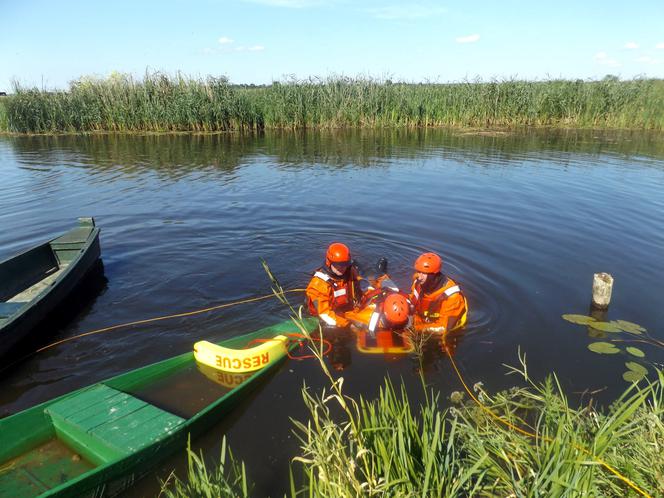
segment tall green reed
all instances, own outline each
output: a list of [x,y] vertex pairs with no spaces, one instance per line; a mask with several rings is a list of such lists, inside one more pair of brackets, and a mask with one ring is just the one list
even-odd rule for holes
[[236,460],[228,448],[225,437],[222,441],[220,456],[217,464],[212,471],[209,471],[205,463],[202,453],[198,454],[191,449],[191,442],[188,440],[187,451],[187,475],[185,480],[178,478],[173,471],[166,480],[161,483],[161,490],[159,495],[168,498],[248,498],[250,489],[247,478],[244,464]]
[[29,133],[100,131],[206,131],[362,127],[425,127],[430,126],[477,127],[542,126],[600,128],[664,129],[664,80],[642,78],[624,81],[609,77],[599,81],[567,80],[527,81],[514,79],[485,82],[481,80],[447,84],[427,83],[419,84],[401,83],[365,77],[353,78],[338,76],[326,78],[292,79],[257,87],[233,85],[224,77],[191,78],[179,74],[146,73],[142,80],[128,75],[114,74],[105,79],[82,78],[72,83],[66,91],[47,91],[14,85],[14,93],[6,99],[8,127],[11,131]]
[[5,132],[9,131],[9,124],[7,112],[5,104],[6,100],[5,98],[0,98],[0,132]]

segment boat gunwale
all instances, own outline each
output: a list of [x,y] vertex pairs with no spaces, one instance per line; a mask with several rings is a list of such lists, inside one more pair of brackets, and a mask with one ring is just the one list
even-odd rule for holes
[[[115,459],[95,467],[65,482],[42,493],[38,497],[54,496],[63,493],[63,497],[69,492],[78,492],[95,489],[121,477],[116,469],[122,470],[122,465],[131,461],[131,467],[135,467],[137,462],[141,462],[144,456],[157,452],[163,447],[177,444],[177,439],[186,435],[190,438],[206,428],[198,422],[229,399],[248,388],[257,385],[255,381],[273,371],[286,360],[286,353],[276,361],[255,372],[241,384],[235,387],[186,420],[171,433],[139,450],[124,457]],[[54,429],[53,423],[44,410],[51,405],[76,395],[99,384],[103,384],[122,391],[122,389],[111,385],[125,378],[139,374],[141,370],[153,369],[173,363],[172,367],[166,369],[165,375],[195,361],[193,350],[131,370],[75,390],[39,404],[0,420],[0,428],[8,421],[15,421],[28,416],[43,413],[46,424]],[[272,329],[278,329],[271,332],[272,337],[286,332],[279,329],[292,321],[289,320],[220,341],[215,343],[222,345],[230,343],[234,344],[257,337]],[[99,483],[86,487],[84,481],[100,474],[107,474],[99,479]],[[158,457],[152,464],[144,465],[145,469],[137,474],[141,475],[162,459]],[[287,347],[287,352],[292,351],[298,344],[292,343]],[[75,488],[80,484],[82,488]]]
[[[23,316],[49,296],[58,286],[64,280],[75,270],[80,262],[91,249],[96,240],[98,240],[100,233],[100,228],[92,225],[92,229],[85,242],[78,252],[78,254],[63,268],[61,263],[58,260],[58,267],[63,269],[56,279],[32,299],[24,302],[17,312],[8,317],[6,321],[0,326],[0,338],[2,337],[2,333]],[[47,245],[51,246],[53,242],[70,231],[71,229],[58,236],[43,243],[32,246],[0,262],[0,266],[38,247]],[[79,227],[81,226],[79,220]],[[57,252],[52,249],[54,253]]]

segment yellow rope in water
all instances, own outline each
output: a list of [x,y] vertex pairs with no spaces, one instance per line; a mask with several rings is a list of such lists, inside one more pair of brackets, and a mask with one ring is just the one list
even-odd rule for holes
[[[275,297],[274,293],[262,296],[255,297],[218,305],[197,310],[134,321],[97,329],[83,333],[57,341],[42,347],[12,363],[7,368],[31,356],[61,344],[81,338],[122,328],[175,318],[185,317],[204,313],[230,307],[237,305],[264,300]],[[284,293],[305,292],[304,288],[293,289],[285,290]]]
[[[443,346],[458,377],[466,392],[480,408],[494,419],[513,430],[527,436],[537,439],[541,439],[549,443],[554,443],[553,439],[546,436],[533,433],[514,425],[508,421],[496,414],[483,404],[474,394],[465,381],[452,355],[448,349],[444,337],[443,340]],[[645,491],[641,489],[629,479],[623,475],[617,470],[593,454],[585,448],[577,444],[573,443],[573,447],[589,456],[593,460],[608,470],[641,495],[647,498],[653,497]]]

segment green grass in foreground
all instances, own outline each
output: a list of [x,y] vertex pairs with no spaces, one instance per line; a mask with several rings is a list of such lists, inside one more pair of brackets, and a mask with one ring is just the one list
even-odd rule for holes
[[[638,496],[637,492],[597,463],[600,458],[652,496],[664,496],[664,376],[660,371],[658,380],[643,388],[631,387],[605,412],[588,407],[571,408],[553,375],[540,384],[529,381],[525,368],[521,372],[529,383],[527,388],[515,388],[492,396],[478,388],[478,396],[489,410],[521,428],[527,422],[542,438],[535,440],[504,427],[471,402],[441,410],[442,399],[432,393],[422,407],[413,408],[402,385],[399,394],[388,380],[376,400],[356,400],[342,396],[353,420],[331,416],[341,399],[334,391],[316,396],[304,388],[303,396],[310,413],[309,421],[295,423],[295,432],[301,443],[301,454],[294,459],[291,496],[323,496],[327,497],[386,496],[394,497],[511,496],[583,497],[590,496]],[[189,496],[246,496],[247,478],[239,479],[238,463],[228,479],[224,477],[223,463],[213,476],[194,470],[190,461],[189,483],[180,482],[166,494],[171,498]],[[296,483],[297,466],[303,466],[304,481]],[[216,494],[208,490],[229,489],[231,494]],[[589,449],[586,455],[579,447]]]
[[513,80],[448,84],[418,84],[396,83],[368,78],[335,78],[279,82],[263,87],[232,86],[226,79],[210,77],[204,79],[148,73],[141,81],[119,73],[105,79],[81,78],[64,91],[47,91],[15,85],[14,93],[4,99],[7,110],[7,130],[22,133],[41,133],[107,131],[217,131],[308,128],[447,126],[458,127],[550,126],[588,128],[620,128],[664,130],[664,80],[638,79],[623,81],[610,77],[597,81],[568,80],[530,81]]

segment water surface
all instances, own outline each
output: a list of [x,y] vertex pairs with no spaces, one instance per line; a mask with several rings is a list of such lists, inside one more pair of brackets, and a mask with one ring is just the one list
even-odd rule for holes
[[[599,390],[598,399],[607,403],[627,386],[621,378],[627,355],[600,356],[588,351],[588,330],[561,320],[562,313],[588,313],[593,272],[608,271],[616,280],[608,318],[638,322],[662,340],[664,316],[664,142],[660,135],[556,131],[503,134],[469,134],[432,130],[252,135],[195,135],[0,137],[0,260],[69,228],[78,216],[94,216],[100,227],[104,274],[75,298],[78,302],[67,319],[48,327],[53,341],[101,327],[270,293],[270,286],[259,260],[264,257],[286,288],[303,287],[322,260],[327,243],[337,239],[349,244],[357,260],[368,270],[380,256],[388,257],[393,278],[406,287],[418,253],[431,250],[441,253],[447,271],[465,289],[471,309],[468,327],[455,346],[455,357],[470,384],[481,380],[488,390],[506,388],[519,380],[505,375],[504,363],[517,364],[517,348],[527,355],[530,374],[537,380],[553,370],[574,400],[587,390]],[[220,340],[286,319],[284,307],[274,300],[75,340],[34,356],[3,375],[0,392],[0,415],[7,415],[82,386],[189,350],[197,339]],[[224,433],[236,455],[246,461],[256,495],[281,496],[287,483],[288,462],[297,449],[288,417],[305,418],[300,389],[304,381],[315,389],[325,384],[313,361],[289,362],[248,398],[231,415],[197,443],[214,456]],[[409,355],[361,355],[351,334],[334,335],[331,363],[344,376],[347,393],[374,396],[386,373],[405,382],[415,400],[421,395],[417,361]],[[446,356],[436,346],[427,349],[424,368],[427,382],[446,393],[460,388]],[[165,478],[172,467],[183,463],[181,454],[134,488],[134,496],[154,495],[157,476]],[[664,352],[642,344],[648,361],[664,362]],[[226,389],[209,381],[201,399]],[[198,398],[194,395],[181,408],[187,412],[196,408]],[[159,386],[145,396],[168,397]]]

